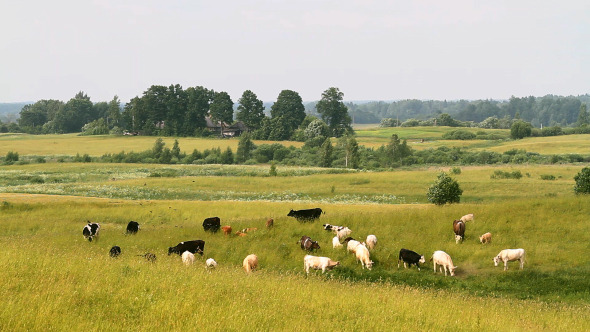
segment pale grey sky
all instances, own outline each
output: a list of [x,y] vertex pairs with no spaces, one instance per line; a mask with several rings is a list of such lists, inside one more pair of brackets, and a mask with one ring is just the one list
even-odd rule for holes
[[50,1],[2,0],[0,6],[0,102],[34,101],[41,99],[68,100],[81,90],[87,93],[93,102],[108,101],[118,94],[123,103],[140,94],[152,85],[180,84],[185,88],[197,86],[228,92],[235,102],[247,88],[264,101],[274,101],[282,89],[296,90],[305,101],[319,100],[324,89],[334,86],[342,90],[345,100],[441,99],[505,99],[511,96],[576,95],[590,92],[590,0],[567,1],[437,1],[274,0],[188,1],[162,0]]

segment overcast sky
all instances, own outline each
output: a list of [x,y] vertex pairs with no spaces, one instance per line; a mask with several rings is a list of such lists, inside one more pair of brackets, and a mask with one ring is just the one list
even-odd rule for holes
[[282,89],[295,90],[306,101],[319,100],[322,92],[330,87],[338,87],[344,94],[345,100],[454,99],[506,99],[511,96],[574,95],[590,93],[590,1],[445,1],[293,0],[183,1],[165,0],[51,1],[1,0],[0,8],[0,102],[35,101],[41,99],[69,100],[80,90],[86,92],[93,102],[108,101],[118,94],[123,103],[141,94],[152,85],[180,84],[184,88],[199,86],[229,93],[235,103],[245,90],[252,90],[263,101],[274,101]]

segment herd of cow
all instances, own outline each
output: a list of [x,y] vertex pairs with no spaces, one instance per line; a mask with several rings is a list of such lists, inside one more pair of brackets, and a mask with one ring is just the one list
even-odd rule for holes
[[[333,232],[335,235],[332,241],[333,249],[341,248],[345,243],[348,252],[352,253],[361,264],[362,268],[372,269],[374,263],[370,258],[370,251],[374,250],[377,244],[377,237],[371,234],[362,242],[350,237],[352,231],[349,227],[323,224],[324,230]],[[168,248],[168,255],[177,254],[181,256],[182,261],[186,266],[194,263],[196,253],[203,257],[205,241],[201,240],[181,241],[176,246]],[[340,265],[340,261],[335,261],[327,257],[312,256],[308,254],[304,258],[304,269],[307,274],[310,268],[324,272]],[[504,249],[492,259],[496,267],[502,261],[504,265],[504,270],[507,270],[507,263],[511,261],[519,261],[522,270],[525,259],[525,249]],[[447,271],[454,277],[456,267],[451,258],[446,252],[438,250],[432,254],[430,260],[433,264],[435,274],[438,268],[447,275]],[[425,257],[411,250],[403,248],[399,250],[398,261],[398,269],[401,263],[407,268],[415,265],[420,271],[420,263],[425,264]],[[291,210],[287,216],[293,217],[302,222],[317,220],[324,212],[319,208],[300,210]],[[218,216],[204,219],[202,226],[205,231],[215,233],[222,229],[225,235],[229,235],[232,231],[231,226],[221,226],[221,221]],[[468,214],[453,222],[456,243],[463,241],[465,235],[466,223],[474,220],[474,214]],[[98,223],[89,222],[83,229],[83,237],[91,242],[99,236],[100,227]],[[311,252],[320,248],[320,244],[304,234],[297,242],[303,250]],[[248,273],[258,268],[258,257],[251,253],[243,261],[243,268]],[[131,235],[136,234],[140,229],[139,222],[131,221],[127,224],[126,233]],[[115,259],[123,252],[119,246],[113,246],[108,254]],[[488,232],[479,237],[481,244],[491,243],[491,233]],[[140,255],[150,262],[156,262],[156,255],[150,252]],[[217,267],[217,263],[212,257],[206,260],[206,268],[211,269]],[[255,231],[257,228],[247,228],[234,233],[239,236],[245,236],[248,232]],[[272,228],[274,224],[273,218],[269,218],[266,223],[266,228]]]

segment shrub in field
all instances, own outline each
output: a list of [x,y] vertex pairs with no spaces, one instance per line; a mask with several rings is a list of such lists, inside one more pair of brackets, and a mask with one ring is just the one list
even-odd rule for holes
[[491,179],[518,179],[522,178],[522,173],[518,170],[510,172],[506,171],[496,170],[493,175],[490,176]]
[[460,197],[463,192],[458,183],[445,173],[443,172],[439,174],[437,179],[434,184],[430,186],[428,190],[427,197],[428,201],[437,205],[443,205],[447,203],[460,203]]
[[540,175],[540,177],[542,180],[554,180],[557,178],[553,175],[548,174],[544,174]]
[[520,120],[518,120],[513,123],[511,127],[511,137],[514,139],[522,139],[522,138],[531,136],[532,130],[532,126],[530,123]]
[[590,167],[584,167],[574,178],[574,179],[576,183],[574,187],[574,192],[577,194],[590,194]]
[[13,164],[13,163],[18,161],[19,160],[19,156],[18,152],[9,151],[6,155],[5,159],[5,163],[8,164]]
[[454,167],[451,169],[451,173],[453,174],[457,174],[455,175],[461,174],[461,168],[459,167]]

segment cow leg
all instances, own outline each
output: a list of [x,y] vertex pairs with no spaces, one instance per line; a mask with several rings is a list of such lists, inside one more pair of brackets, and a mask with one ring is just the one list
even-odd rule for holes
[[404,260],[404,268],[407,268],[407,264]]
[[420,268],[419,263],[416,263],[416,265],[419,272],[420,270]]
[[437,263],[433,262],[434,269],[434,273],[436,273],[436,264]]
[[505,272],[508,268],[507,265],[508,261],[504,261],[504,270]]
[[400,260],[398,260],[398,265],[397,266],[399,270],[400,264]]
[[520,261],[520,268],[522,271],[524,264],[524,259],[521,258]]

